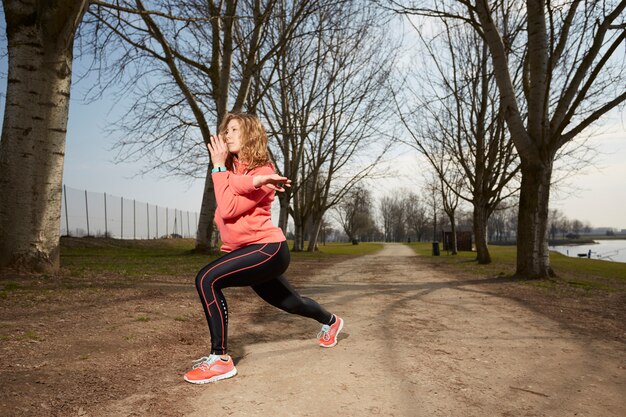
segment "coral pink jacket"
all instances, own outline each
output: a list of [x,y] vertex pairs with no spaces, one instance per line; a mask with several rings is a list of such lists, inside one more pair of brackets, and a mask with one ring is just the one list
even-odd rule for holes
[[236,164],[236,172],[229,171],[213,173],[212,177],[217,204],[215,219],[223,244],[220,250],[227,252],[252,244],[282,242],[286,239],[281,229],[273,225],[271,218],[271,206],[274,199],[274,191],[267,187],[255,188],[253,182],[253,175],[265,175],[274,173],[274,167],[270,164],[254,168],[249,172],[244,164]]

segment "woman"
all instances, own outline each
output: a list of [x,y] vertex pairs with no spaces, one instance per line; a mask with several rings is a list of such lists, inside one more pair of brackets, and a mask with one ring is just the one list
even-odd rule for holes
[[228,309],[222,290],[227,287],[250,286],[266,302],[285,311],[314,319],[323,325],[318,338],[321,347],[334,347],[337,342],[337,337],[343,326],[343,320],[328,312],[315,301],[299,295],[291,286],[283,275],[289,264],[290,258],[289,251],[283,231],[271,223],[271,207],[275,191],[284,192],[283,186],[290,186],[290,180],[275,173],[268,154],[266,133],[259,119],[249,114],[228,114],[221,123],[218,136],[213,136],[208,146],[213,165],[212,176],[217,204],[215,219],[223,243],[221,250],[228,253],[201,269],[196,278],[196,286],[208,322],[211,338],[211,354],[198,360],[191,371],[185,374],[184,379],[191,383],[202,384],[232,377],[237,373],[227,348]]

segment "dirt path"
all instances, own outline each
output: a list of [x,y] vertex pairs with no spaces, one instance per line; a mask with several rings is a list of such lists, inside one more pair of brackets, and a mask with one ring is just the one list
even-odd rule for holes
[[247,345],[236,360],[239,374],[236,378],[213,385],[198,387],[190,416],[331,416],[335,415],[438,416],[626,416],[626,379],[624,346],[618,343],[585,339],[569,333],[558,325],[512,301],[489,295],[477,284],[442,275],[422,265],[408,247],[401,245],[387,245],[381,253],[340,263],[330,275],[309,280],[320,285],[306,285],[301,293],[311,296],[345,318],[346,326],[338,347],[324,350],[300,335],[301,327],[315,333],[316,325],[291,317],[272,330],[270,341]]

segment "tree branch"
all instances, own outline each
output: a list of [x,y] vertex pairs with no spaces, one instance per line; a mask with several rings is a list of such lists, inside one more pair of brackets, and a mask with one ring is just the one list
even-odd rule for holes
[[119,11],[132,14],[143,16],[157,16],[166,18],[171,20],[189,22],[206,22],[215,19],[215,17],[207,17],[209,18],[199,17],[200,18],[177,16],[159,11],[125,7],[113,4],[98,0],[90,0],[90,4],[92,4]]
[[601,117],[603,115],[617,106],[626,100],[626,92],[624,92],[618,96],[595,111],[570,131],[562,135],[561,138],[557,144],[559,147],[571,140],[579,134],[586,128]]
[[599,53],[600,53],[604,42],[604,38],[611,24],[623,11],[626,7],[626,0],[622,0],[620,4],[611,12],[599,26],[594,38],[593,43],[587,51],[570,83],[565,89],[554,112],[550,125],[551,131],[562,131],[561,126],[569,109],[579,90],[581,84],[584,80]]
[[520,155],[527,158],[539,158],[538,151],[525,128],[518,106],[512,82],[510,78],[505,49],[501,38],[498,32],[487,5],[487,0],[477,0],[476,11],[484,31],[485,40],[489,46],[492,56],[496,80],[500,90],[500,98],[504,112],[505,117],[511,131],[512,138]]

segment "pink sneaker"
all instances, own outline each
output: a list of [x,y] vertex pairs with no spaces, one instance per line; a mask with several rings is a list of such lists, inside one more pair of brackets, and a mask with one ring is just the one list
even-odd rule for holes
[[230,378],[236,375],[237,371],[231,357],[226,361],[222,360],[220,356],[211,354],[211,355],[196,360],[192,370],[186,373],[184,376],[185,381],[196,384],[203,384],[213,382],[224,379]]
[[335,346],[337,343],[337,337],[343,327],[344,323],[343,319],[335,315],[335,323],[331,325],[323,325],[321,330],[317,337],[318,337],[320,346],[328,348]]

